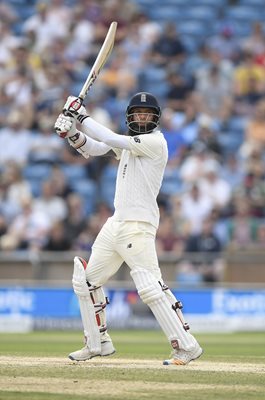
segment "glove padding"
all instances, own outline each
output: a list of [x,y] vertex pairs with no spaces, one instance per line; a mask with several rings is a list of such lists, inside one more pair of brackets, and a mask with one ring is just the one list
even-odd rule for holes
[[63,110],[63,114],[67,116],[73,117],[77,119],[80,115],[84,116],[88,116],[85,107],[81,104],[83,104],[82,100],[78,97],[73,96],[69,96],[67,99],[66,103],[64,105]]
[[76,133],[76,121],[74,117],[66,116],[64,114],[60,114],[57,119],[54,126],[56,133],[62,138],[69,138],[75,135]]

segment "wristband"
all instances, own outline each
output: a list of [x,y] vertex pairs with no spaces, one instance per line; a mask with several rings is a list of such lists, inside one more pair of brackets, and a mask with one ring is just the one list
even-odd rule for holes
[[78,122],[80,122],[82,124],[85,119],[89,117],[89,115],[85,115],[79,114],[77,118]]

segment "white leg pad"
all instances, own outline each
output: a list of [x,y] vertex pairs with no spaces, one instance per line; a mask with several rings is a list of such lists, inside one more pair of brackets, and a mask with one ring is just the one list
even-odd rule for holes
[[163,290],[161,286],[151,272],[146,269],[139,268],[131,271],[131,275],[135,284],[139,295],[143,302],[149,306],[161,328],[167,337],[173,348],[177,347],[177,348],[189,351],[194,348],[197,342],[191,334],[183,329],[183,326],[175,311],[172,309],[172,305]]
[[88,340],[90,352],[96,355],[101,353],[101,345],[100,334],[96,317],[95,312],[94,304],[92,300],[90,291],[86,281],[86,277],[84,267],[78,257],[74,257],[74,269],[72,282],[75,294],[77,295],[79,301],[80,311],[84,329],[84,333]]

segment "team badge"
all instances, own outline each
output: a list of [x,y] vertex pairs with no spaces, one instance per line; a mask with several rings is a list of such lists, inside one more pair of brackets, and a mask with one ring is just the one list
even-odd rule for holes
[[146,103],[146,94],[144,93],[142,94],[141,95],[141,103],[144,102]]

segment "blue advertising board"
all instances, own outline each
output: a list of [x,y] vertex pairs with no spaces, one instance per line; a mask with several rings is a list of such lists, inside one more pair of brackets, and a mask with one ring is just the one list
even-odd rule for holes
[[[218,288],[216,289],[204,289],[180,290],[174,291],[175,296],[183,302],[185,316],[189,323],[193,323],[193,331],[212,331],[215,327],[217,331],[228,330],[265,330],[265,290],[243,290]],[[71,288],[9,287],[0,287],[0,331],[17,330],[48,329],[81,329],[80,313],[77,298]],[[115,328],[149,328],[154,329],[158,327],[148,307],[142,303],[136,291],[125,289],[105,289],[105,293],[111,302],[107,308],[108,325]]]

